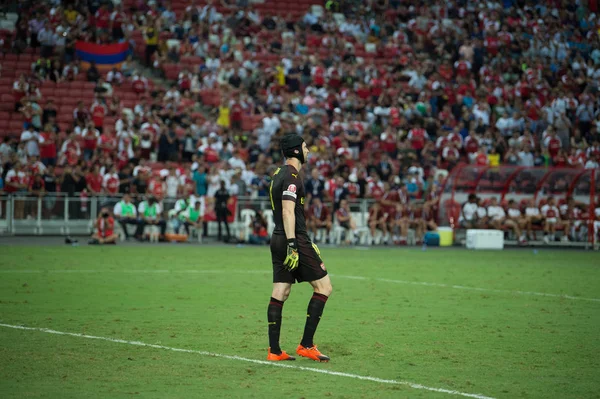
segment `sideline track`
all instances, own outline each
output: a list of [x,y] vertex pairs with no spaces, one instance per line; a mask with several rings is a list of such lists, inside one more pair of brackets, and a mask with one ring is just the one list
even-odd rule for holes
[[58,331],[50,329],[30,327],[0,323],[0,327],[21,330],[41,332],[50,334],[97,340],[130,345],[166,350],[176,352],[180,352],[225,359],[284,368],[306,371],[334,376],[374,382],[382,384],[399,385],[405,386],[416,389],[478,399],[496,399],[492,397],[479,394],[474,394],[440,388],[430,387],[410,382],[378,378],[374,377],[328,370],[311,367],[297,366],[280,362],[273,362],[242,357],[238,356],[214,353],[205,351],[177,348],[145,343],[138,341],[132,341],[75,333]]

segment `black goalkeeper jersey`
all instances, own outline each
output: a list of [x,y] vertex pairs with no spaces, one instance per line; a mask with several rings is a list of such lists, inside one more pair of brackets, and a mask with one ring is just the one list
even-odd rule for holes
[[305,197],[305,189],[304,184],[297,170],[292,166],[287,164],[275,170],[270,187],[270,197],[275,227],[272,234],[285,235],[282,214],[282,200],[289,200],[295,202],[295,233],[297,238],[302,236],[308,238],[304,209]]

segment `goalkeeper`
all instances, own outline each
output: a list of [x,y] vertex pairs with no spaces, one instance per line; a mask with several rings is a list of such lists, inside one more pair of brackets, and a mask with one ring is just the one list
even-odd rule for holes
[[331,283],[318,249],[308,238],[304,212],[305,188],[299,172],[309,152],[305,142],[299,135],[291,133],[284,136],[281,141],[281,148],[286,159],[285,164],[274,172],[270,188],[270,196],[275,226],[271,240],[271,249],[273,268],[273,290],[268,309],[268,320],[269,348],[267,360],[278,361],[296,359],[280,349],[279,341],[283,306],[290,293],[292,283],[307,281],[313,286],[314,292],[308,305],[307,316],[303,337],[296,351],[298,355],[317,361],[329,362],[329,357],[322,354],[314,344],[313,338],[328,298],[332,291]]

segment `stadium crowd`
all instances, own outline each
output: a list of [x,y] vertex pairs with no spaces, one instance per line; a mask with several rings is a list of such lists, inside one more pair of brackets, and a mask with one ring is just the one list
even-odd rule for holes
[[[298,19],[263,11],[245,1],[193,1],[175,12],[170,1],[22,1],[15,32],[3,40],[3,52],[20,52],[39,47],[39,59],[13,83],[14,111],[23,114],[23,131],[6,133],[0,148],[2,191],[9,193],[60,192],[85,196],[131,195],[139,201],[198,198],[211,202],[222,183],[230,196],[267,197],[271,171],[282,159],[278,138],[287,131],[303,135],[311,150],[305,178],[311,229],[332,229],[332,216],[350,231],[357,229],[348,209],[348,200],[364,198],[373,199],[367,228],[384,232],[385,242],[405,243],[408,229],[416,229],[418,238],[436,226],[437,197],[445,175],[460,163],[599,169],[600,160],[600,52],[597,15],[584,1],[424,1],[413,4],[397,0],[329,1],[319,10],[309,9]],[[131,59],[116,68],[104,71],[93,64],[85,72],[75,52],[76,39],[102,43],[129,41],[144,64],[171,81],[167,89],[146,79]],[[58,107],[39,90],[47,80],[59,83],[77,79],[82,74],[92,83],[93,103],[79,102],[67,127],[57,122]],[[486,225],[510,227],[523,242],[532,220],[519,216],[496,216],[497,204],[487,206]],[[139,95],[135,105],[127,108],[114,92],[127,86]],[[263,237],[260,220],[256,223],[257,237]],[[553,218],[542,210],[545,221]]]

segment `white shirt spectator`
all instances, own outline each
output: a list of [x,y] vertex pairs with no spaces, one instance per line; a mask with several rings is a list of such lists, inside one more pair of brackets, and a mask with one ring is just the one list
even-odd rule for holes
[[487,215],[493,220],[501,220],[505,218],[506,214],[504,210],[501,206],[497,205],[493,206],[488,206],[487,211]]
[[527,207],[525,211],[525,215],[528,216],[540,216],[540,211],[538,207]]
[[28,156],[38,156],[40,155],[38,142],[39,138],[39,134],[34,131],[26,130],[22,132],[20,139],[21,142],[25,143],[26,152]]
[[179,180],[177,176],[175,175],[168,175],[166,179],[166,193],[167,197],[174,198],[176,198],[178,193],[179,184]]
[[530,167],[534,166],[534,158],[532,152],[521,151],[518,153],[519,161],[519,165],[522,166]]
[[463,207],[462,212],[459,218],[461,222],[463,220],[470,221],[474,220],[474,218],[477,212],[478,205],[475,203],[468,202],[463,205]]
[[508,216],[512,218],[519,218],[522,216],[520,210],[516,208],[509,208],[508,211]]
[[495,125],[498,130],[500,131],[503,136],[507,136],[510,135],[513,128],[514,122],[512,118],[502,116],[502,117],[498,119]]
[[167,100],[174,99],[177,104],[180,101],[181,95],[177,89],[173,88],[170,88],[165,94],[164,99]]
[[266,130],[271,136],[275,134],[277,130],[281,128],[281,124],[280,121],[276,115],[274,115],[271,117],[267,116],[263,118],[263,130]]
[[114,71],[112,70],[108,72],[106,80],[109,83],[116,83],[121,84],[123,79],[123,76],[121,72],[117,70],[118,71]]
[[473,114],[475,118],[475,119],[479,119],[483,125],[488,126],[489,126],[490,122],[490,116],[489,109],[483,106],[478,105],[480,104],[476,104],[473,108]]
[[246,168],[246,165],[243,160],[234,155],[234,156],[229,159],[228,162],[232,169],[233,168],[234,169],[239,168],[243,170],[247,169]]
[[592,159],[589,159],[585,164],[584,168],[587,169],[598,169],[600,168],[600,164],[596,161]]
[[479,206],[478,206],[476,211],[477,215],[478,218],[481,219],[485,218],[487,215],[487,211],[485,207]]

